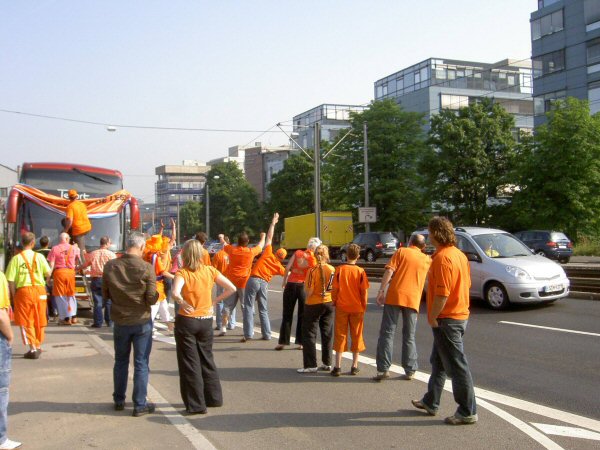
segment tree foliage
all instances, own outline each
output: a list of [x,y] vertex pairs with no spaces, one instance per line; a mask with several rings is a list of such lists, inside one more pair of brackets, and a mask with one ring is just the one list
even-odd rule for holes
[[[324,181],[323,188],[323,196],[329,208],[341,210],[351,210],[356,214],[357,208],[364,205],[365,192],[364,177],[363,123],[367,122],[368,130],[369,205],[377,207],[378,220],[374,227],[381,230],[398,230],[413,231],[416,226],[423,222],[423,199],[419,185],[418,162],[426,147],[423,130],[423,114],[405,111],[393,100],[372,102],[369,109],[361,113],[351,114],[351,133],[325,160],[323,166]],[[339,134],[339,140],[346,134],[343,129]]]
[[181,235],[180,240],[183,241],[194,236],[196,232],[201,231],[205,226],[205,222],[203,212],[204,208],[202,203],[190,201],[188,202],[180,208],[179,218],[180,222],[179,226]]
[[262,224],[262,211],[258,199],[258,194],[248,182],[235,162],[228,162],[213,166],[208,174],[208,178],[210,201],[210,229],[212,235],[223,233],[233,237],[243,231],[247,231],[250,236],[256,235],[260,232]]
[[499,104],[484,99],[481,103],[472,104],[457,111],[443,110],[432,118],[429,139],[431,148],[423,162],[422,169],[426,181],[425,185],[428,193],[435,206],[445,213],[451,215],[456,223],[470,225],[489,224],[492,218],[492,211],[488,205],[488,198],[497,196],[499,191],[505,186],[511,184],[511,163],[514,159],[515,141],[511,131],[514,126],[514,118]]
[[584,236],[597,236],[600,229],[600,113],[590,116],[588,101],[569,98],[565,101],[557,102],[555,109],[547,114],[547,123],[539,127],[534,138],[525,142],[519,155],[520,191],[514,195],[513,207],[522,218],[524,227],[561,230],[566,233],[573,239]]
[[314,187],[313,183],[314,177],[314,166],[312,161],[303,153],[299,153],[290,156],[284,163],[283,169],[274,175],[272,180],[267,187],[271,197],[267,203],[268,215],[278,211],[282,218],[305,214],[309,213],[314,211]]

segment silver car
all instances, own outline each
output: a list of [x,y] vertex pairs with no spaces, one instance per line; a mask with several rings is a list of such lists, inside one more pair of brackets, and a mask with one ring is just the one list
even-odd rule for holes
[[[570,282],[560,265],[544,257],[535,254],[512,234],[496,229],[473,227],[456,227],[455,231],[457,239],[457,247],[464,252],[470,262],[472,286],[470,292],[471,297],[484,299],[492,309],[504,309],[511,303],[532,303],[553,302],[568,295]],[[429,243],[427,230],[419,230],[414,233],[423,234]],[[429,244],[425,251],[433,253],[433,246]]]

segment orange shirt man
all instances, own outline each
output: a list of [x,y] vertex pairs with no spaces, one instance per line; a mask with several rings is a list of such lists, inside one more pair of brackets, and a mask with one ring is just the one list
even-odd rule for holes
[[265,233],[261,233],[261,238],[259,243],[253,248],[248,248],[249,238],[246,232],[242,232],[238,237],[238,245],[234,246],[227,244],[224,240],[224,235],[220,233],[219,237],[220,241],[223,245],[223,249],[227,254],[229,258],[229,264],[224,275],[236,286],[236,292],[224,301],[222,323],[221,331],[219,336],[224,336],[226,333],[226,328],[232,312],[236,308],[238,301],[243,302],[245,287],[250,275],[252,264],[254,257],[261,253],[265,243]]
[[363,337],[364,315],[367,305],[369,282],[364,269],[355,265],[360,253],[360,247],[356,244],[350,244],[347,251],[348,263],[338,267],[335,272],[333,280],[332,296],[335,309],[335,327],[333,348],[336,352],[336,363],[331,373],[334,377],[341,375],[341,363],[343,352],[348,350],[348,328],[350,332],[352,344],[353,361],[350,374],[354,375],[358,373],[358,354],[366,349]]
[[[377,382],[389,377],[388,370],[392,363],[393,345],[394,336],[400,313],[403,321],[402,338],[402,366],[405,372],[405,379],[411,380],[418,367],[417,361],[418,357],[415,336],[417,320],[423,289],[431,261],[430,257],[422,252],[425,246],[425,240],[423,235],[417,234],[411,237],[408,247],[398,249],[386,267],[377,299],[377,303],[384,307],[377,349],[377,365],[378,373],[373,379]],[[384,293],[387,286],[387,295]]]
[[87,206],[82,202],[78,200],[78,194],[76,190],[72,189],[68,191],[68,196],[70,200],[66,210],[66,219],[63,231],[67,234],[71,229],[71,235],[75,243],[77,243],[82,252],[84,257],[86,252],[85,241],[85,236],[92,230],[92,225],[88,217],[87,210]]
[[471,372],[464,352],[463,339],[469,314],[469,291],[471,284],[469,263],[466,257],[456,246],[456,238],[452,224],[448,219],[441,217],[433,217],[428,226],[430,241],[436,248],[429,273],[427,300],[428,320],[433,332],[434,340],[431,358],[432,369],[427,391],[421,400],[412,400],[413,406],[433,415],[437,412],[447,374],[451,374],[453,396],[458,405],[455,414],[446,418],[444,422],[451,425],[472,424],[477,422],[476,403]]
[[282,263],[287,254],[286,249],[280,248],[274,254],[271,244],[274,232],[274,228],[278,221],[279,215],[275,212],[270,225],[267,234],[264,251],[254,266],[252,270],[244,292],[243,324],[244,336],[241,341],[241,343],[253,338],[254,332],[254,307],[255,299],[257,304],[260,317],[262,340],[271,340],[271,330],[268,313],[267,298],[268,284],[274,275],[284,276],[286,271]]

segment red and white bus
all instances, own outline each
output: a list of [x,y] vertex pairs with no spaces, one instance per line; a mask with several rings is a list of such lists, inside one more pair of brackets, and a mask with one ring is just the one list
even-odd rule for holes
[[[123,194],[123,175],[117,170],[76,164],[60,163],[24,163],[20,171],[19,182],[11,191],[7,202],[5,240],[6,262],[13,256],[19,247],[21,234],[26,231],[34,232],[38,241],[41,236],[48,236],[52,245],[57,244],[58,236],[62,230],[61,222],[65,213],[43,199],[43,194],[67,199],[68,189],[75,189],[79,194],[79,200],[85,200],[95,198],[111,198],[116,193]],[[129,231],[139,229],[140,215],[137,200],[128,194],[119,204],[118,208],[102,213],[90,214],[92,229],[86,238],[86,247],[89,252],[99,247],[101,236],[109,236],[112,242],[111,251],[120,252],[124,251],[126,237]],[[34,190],[42,191],[36,196]]]

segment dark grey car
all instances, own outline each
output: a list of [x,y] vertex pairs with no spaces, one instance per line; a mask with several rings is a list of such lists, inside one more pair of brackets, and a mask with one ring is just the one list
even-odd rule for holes
[[[381,257],[391,257],[397,249],[398,241],[391,232],[365,232],[357,234],[352,242],[360,246],[360,258],[364,259],[368,262],[372,262]],[[340,251],[340,259],[345,262],[347,258],[346,256],[347,248],[349,244],[345,244]]]
[[535,252],[536,254],[557,260],[562,263],[568,263],[573,253],[573,245],[570,239],[564,233],[555,231],[545,230],[529,230],[520,232],[513,234]]

